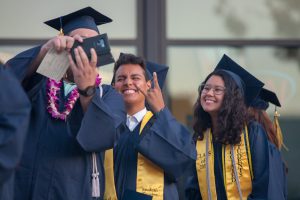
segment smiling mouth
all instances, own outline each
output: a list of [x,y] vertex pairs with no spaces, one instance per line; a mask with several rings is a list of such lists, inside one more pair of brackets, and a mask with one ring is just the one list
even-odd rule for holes
[[133,94],[137,92],[137,90],[131,89],[125,89],[127,90],[123,90],[122,93],[126,95],[129,94]]
[[205,99],[205,102],[208,103],[214,103],[216,101],[209,99]]

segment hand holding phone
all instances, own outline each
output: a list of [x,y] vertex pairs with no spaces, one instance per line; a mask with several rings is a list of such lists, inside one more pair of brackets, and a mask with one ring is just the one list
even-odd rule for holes
[[115,62],[113,57],[111,53],[111,51],[108,40],[107,34],[102,34],[96,36],[84,39],[82,43],[78,42],[80,41],[75,41],[73,46],[71,49],[71,54],[74,61],[75,61],[75,57],[74,50],[76,47],[81,46],[85,52],[88,58],[90,59],[91,57],[90,49],[93,48],[95,49],[97,56],[97,66],[101,66]]

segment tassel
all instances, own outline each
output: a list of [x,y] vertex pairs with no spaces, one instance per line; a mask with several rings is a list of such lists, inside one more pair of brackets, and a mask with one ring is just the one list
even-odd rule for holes
[[95,174],[93,172],[92,177],[93,175],[92,180],[92,197],[100,197],[100,191],[99,186],[100,188],[99,184],[100,186],[99,181],[99,173]]
[[[100,197],[100,186],[99,173],[97,167],[97,156],[95,152],[93,152],[92,155],[92,197],[96,198]],[[103,89],[100,83],[99,87],[100,91],[100,97],[102,97],[103,93]]]
[[283,146],[288,152],[288,149],[283,142],[283,137],[281,129],[279,123],[279,119],[280,115],[277,110],[275,106],[275,111],[273,125],[275,129],[276,133],[276,135],[278,142],[278,146],[279,150],[281,150]]
[[92,197],[96,197],[94,198],[100,197],[100,190],[99,173],[97,167],[97,161],[96,154],[94,151],[92,154]]
[[63,28],[61,27],[63,27],[62,18],[61,16],[60,18],[60,30],[58,35],[60,36],[64,36]]

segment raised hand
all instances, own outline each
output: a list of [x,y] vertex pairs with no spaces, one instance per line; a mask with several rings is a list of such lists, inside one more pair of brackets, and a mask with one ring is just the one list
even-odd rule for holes
[[84,40],[82,38],[77,36],[78,37],[62,36],[57,36],[51,39],[42,46],[42,50],[48,52],[49,49],[54,48],[55,48],[57,52],[60,52],[64,50],[70,51],[70,50],[73,45],[76,39],[77,40],[81,42]]
[[84,89],[95,84],[96,77],[98,73],[97,69],[96,68],[97,60],[97,56],[96,52],[93,48],[89,51],[91,51],[91,59],[89,60],[86,54],[81,46],[78,47],[74,49],[75,58],[76,64],[74,61],[70,53],[69,54],[68,56],[70,64],[70,67],[73,73],[74,81],[79,89],[83,90]]
[[73,45],[75,40],[77,40],[82,43],[83,39],[81,36],[77,35],[76,35],[72,37],[68,36],[57,36],[53,38],[48,41],[42,46],[40,51],[39,53],[30,66],[26,75],[27,78],[33,75],[49,50],[53,48],[55,48],[58,53],[64,50],[70,51],[70,50]]
[[154,71],[153,76],[154,87],[149,89],[146,91],[144,91],[136,85],[134,86],[144,95],[147,102],[153,112],[156,113],[158,112],[165,107],[165,106],[161,90],[159,86],[156,71],[155,73]]

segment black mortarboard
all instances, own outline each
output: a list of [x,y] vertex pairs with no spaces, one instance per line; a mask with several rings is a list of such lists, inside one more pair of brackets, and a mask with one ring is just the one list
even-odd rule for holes
[[244,93],[244,96],[246,105],[250,105],[251,102],[256,98],[264,84],[264,83],[259,80],[242,67],[231,59],[231,58],[224,54],[223,56],[217,65],[215,69],[216,70],[223,70],[227,72],[235,81]]
[[153,79],[153,72],[155,72],[157,73],[157,77],[160,88],[162,88],[164,84],[169,67],[164,65],[162,65],[155,63],[147,61],[146,64],[148,78],[151,80]]
[[64,34],[67,34],[76,29],[81,28],[86,28],[94,30],[98,32],[99,34],[99,31],[97,27],[97,25],[99,25],[107,23],[112,22],[112,19],[102,14],[94,9],[90,7],[87,7],[71,13],[51,20],[44,22],[46,24],[55,29],[60,31],[62,27],[62,29]]
[[273,92],[264,88],[263,87],[259,94],[257,98],[255,98],[251,104],[251,107],[255,107],[254,108],[266,110],[269,106],[268,101],[276,106],[281,107],[281,105],[277,96],[274,92]]
[[281,107],[281,105],[277,96],[273,91],[268,90],[264,88],[263,87],[259,95],[260,98],[275,105],[279,107]]

